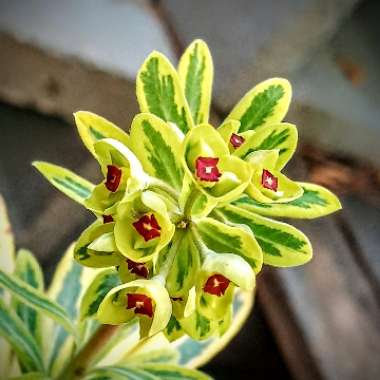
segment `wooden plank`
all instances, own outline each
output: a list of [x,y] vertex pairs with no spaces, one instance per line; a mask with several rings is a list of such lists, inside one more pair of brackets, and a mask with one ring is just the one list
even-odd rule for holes
[[[303,223],[301,228],[310,238],[313,244],[315,255],[313,261],[302,267],[297,268],[272,270],[271,275],[281,286],[276,289],[264,278],[259,287],[259,293],[281,347],[295,378],[300,379],[315,379],[319,376],[324,379],[334,379],[355,380],[359,379],[376,380],[380,372],[379,354],[380,350],[380,309],[375,295],[364,273],[357,263],[346,240],[339,228],[335,219],[331,217],[315,221]],[[316,373],[310,365],[310,357],[315,364]]]

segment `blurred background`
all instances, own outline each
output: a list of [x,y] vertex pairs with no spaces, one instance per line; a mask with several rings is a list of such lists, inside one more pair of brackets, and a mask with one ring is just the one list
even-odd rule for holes
[[241,96],[256,83],[269,77],[282,76],[289,78],[293,85],[294,99],[286,120],[298,125],[300,133],[300,145],[293,163],[287,170],[298,179],[310,180],[326,186],[340,195],[344,209],[339,214],[316,221],[296,223],[312,240],[315,253],[313,261],[304,267],[292,269],[265,269],[259,278],[256,304],[250,319],[229,347],[203,369],[217,379],[237,379],[270,378],[305,380],[371,380],[380,378],[380,60],[380,2],[375,0],[191,0],[12,0],[0,0],[0,190],[7,203],[18,246],[29,248],[35,252],[45,269],[47,280],[64,249],[92,219],[90,214],[54,190],[30,166],[31,160],[40,159],[62,164],[92,180],[99,180],[98,167],[80,142],[73,125],[72,112],[81,109],[92,111],[108,118],[126,130],[138,110],[135,94],[135,75],[145,57],[154,49],[164,52],[175,64],[183,48],[195,38],[204,38],[211,48],[215,66],[215,77],[212,120],[216,126]]

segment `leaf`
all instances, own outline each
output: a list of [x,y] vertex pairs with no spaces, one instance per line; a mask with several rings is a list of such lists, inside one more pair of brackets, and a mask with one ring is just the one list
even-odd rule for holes
[[303,195],[296,199],[287,203],[281,203],[271,204],[258,202],[247,196],[244,196],[233,202],[233,204],[245,209],[265,216],[282,217],[305,219],[312,219],[330,214],[342,208],[339,199],[331,192],[327,189],[321,186],[309,183],[298,182],[301,186],[303,190]]
[[182,297],[187,294],[191,287],[194,286],[195,279],[200,266],[200,260],[199,253],[195,246],[191,236],[191,234],[186,234],[182,240],[170,269],[167,279],[166,286],[171,297]]
[[250,264],[250,265],[257,274],[261,269],[263,260],[263,255],[260,246],[250,231],[240,227],[232,226],[227,225],[212,218],[202,218],[201,220],[194,222],[202,240],[208,248],[216,252],[223,253],[232,253],[241,257]]
[[203,366],[205,364],[226,347],[228,344],[240,330],[242,326],[250,314],[253,304],[253,296],[252,292],[247,292],[237,291],[233,303],[233,318],[230,327],[225,334],[220,337],[218,336],[214,336],[206,340],[200,341],[192,339],[188,336],[184,336],[176,341],[172,343],[178,351],[180,355],[179,365],[191,368],[195,368]]
[[74,115],[75,120],[79,134],[84,144],[91,153],[96,157],[94,146],[95,143],[101,139],[108,138],[112,138],[119,141],[125,145],[129,147],[129,137],[127,133],[117,126],[111,122],[102,117],[90,112],[84,111],[77,111]]
[[[15,245],[11,227],[9,220],[5,202],[0,194],[0,262],[0,266],[6,273],[13,273],[15,262]],[[9,367],[11,363],[11,348],[5,339],[0,336],[0,378],[4,378],[8,375]],[[8,301],[10,295],[4,293],[2,288],[0,286],[0,295],[4,300]]]
[[14,311],[7,307],[3,300],[0,298],[0,334],[9,342],[17,356],[23,368],[27,371],[44,371],[44,366],[40,351],[33,337],[23,323],[17,316]]
[[297,146],[298,136],[297,128],[293,125],[288,123],[279,123],[257,129],[257,132],[253,135],[234,152],[235,155],[245,160],[249,154],[256,151],[277,149],[279,153],[275,169],[280,170],[283,168],[293,155]]
[[140,341],[139,341],[137,345],[130,350],[130,352],[126,352],[124,357],[116,364],[121,365],[137,365],[153,363],[177,363],[179,356],[177,350],[173,347],[165,336],[162,332],[161,332],[151,337]]
[[1,268],[8,273],[12,273],[14,269],[15,261],[15,246],[14,239],[11,228],[5,203],[3,198],[0,194],[0,258]]
[[22,281],[7,274],[0,269],[0,284],[9,291],[20,301],[41,312],[49,316],[58,323],[62,325],[67,331],[75,331],[68,315],[64,309],[59,305],[52,301],[41,292],[26,284]]
[[32,372],[19,376],[10,378],[12,379],[10,380],[47,380],[51,379],[45,374],[40,372]]
[[295,266],[304,264],[312,258],[312,248],[308,239],[303,233],[292,226],[285,223],[272,220],[253,213],[244,209],[234,206],[226,206],[220,210],[229,222],[240,224],[245,224],[251,229],[263,251],[265,264],[281,267]]
[[65,194],[70,198],[75,201],[83,205],[86,198],[88,198],[94,188],[94,185],[90,183],[90,182],[79,176],[69,170],[59,166],[45,162],[40,161],[36,161],[32,163],[37,169],[52,185]]
[[120,280],[117,272],[114,268],[110,269],[104,270],[98,273],[90,285],[89,285],[84,294],[81,301],[80,312],[80,319],[83,320],[87,318],[95,316],[98,310],[100,304],[108,292],[113,288],[120,285]]
[[169,364],[146,364],[138,366],[112,366],[94,369],[86,379],[90,380],[111,379],[109,380],[120,379],[143,380],[211,380],[211,378],[202,372]]
[[277,123],[282,121],[288,110],[291,98],[291,85],[286,79],[278,78],[273,78],[260,83],[246,94],[233,109],[226,119],[223,124],[231,119],[240,121],[241,124],[238,132],[244,132],[250,130],[255,130],[259,127],[267,126],[271,124]]
[[139,103],[141,112],[151,113],[159,117],[165,121],[174,123],[184,134],[193,126],[193,122],[189,107],[186,101],[185,96],[179,82],[178,74],[174,68],[164,55],[155,51],[149,55],[138,72],[136,83],[137,98]]
[[[31,252],[23,249],[20,249],[17,255],[16,264],[14,275],[18,278],[41,292],[44,292],[44,282],[42,270],[38,262]],[[42,321],[42,315],[36,310],[26,305],[19,301],[15,300],[14,303],[14,308],[17,314],[34,338],[39,346],[41,347],[41,335],[42,331],[41,327]]]
[[139,114],[134,118],[131,128],[131,140],[132,148],[147,173],[166,182],[176,189],[180,189],[182,184],[183,172],[180,160],[181,148],[181,139],[175,127],[165,122],[161,119],[151,114]]
[[195,125],[208,122],[212,91],[213,73],[213,64],[211,55],[208,46],[204,41],[197,39],[191,43],[182,56],[179,63],[178,71],[181,84],[185,91],[185,96],[190,108],[190,109]]
[[[73,258],[74,242],[68,248],[56,268],[48,293],[49,297],[54,300],[66,311],[68,316],[72,321],[76,321],[79,316],[79,308],[81,297],[89,282],[96,273],[94,270],[86,268],[77,263]],[[75,336],[71,334],[60,326],[53,326],[48,338],[49,344],[49,368],[53,374],[57,374],[70,356],[74,348],[75,340]]]

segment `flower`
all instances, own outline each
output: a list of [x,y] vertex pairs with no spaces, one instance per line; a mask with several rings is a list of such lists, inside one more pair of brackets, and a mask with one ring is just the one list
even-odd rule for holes
[[167,206],[160,196],[150,190],[136,193],[127,201],[122,203],[118,206],[114,232],[116,245],[122,255],[131,260],[137,262],[145,262],[150,260],[156,256],[171,240],[175,231],[175,227],[171,221],[168,213]]
[[165,288],[159,280],[154,278],[149,280],[144,279],[132,281],[114,288],[109,292],[100,304],[97,315],[100,322],[106,324],[116,324],[127,323],[135,317],[139,318],[140,326],[140,334],[143,336],[151,336],[164,329],[169,322],[172,311],[170,298]]
[[128,147],[113,139],[103,139],[94,144],[94,148],[95,154],[105,178],[100,184],[95,187],[90,196],[86,199],[85,204],[88,208],[96,213],[107,214],[113,213],[117,205],[126,195],[131,194],[144,188],[146,184],[147,178],[139,161],[134,154]]

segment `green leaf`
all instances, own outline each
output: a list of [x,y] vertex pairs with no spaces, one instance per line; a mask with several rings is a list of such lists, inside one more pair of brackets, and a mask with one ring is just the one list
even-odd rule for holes
[[212,380],[209,376],[199,371],[191,369],[181,367],[176,365],[164,364],[145,364],[145,365],[137,367],[161,380]]
[[212,218],[203,218],[196,222],[196,227],[203,241],[210,250],[221,253],[232,253],[242,257],[246,261],[247,261],[257,274],[261,270],[263,259],[262,251],[251,231],[244,228],[234,226],[230,226],[224,223],[218,221]]
[[149,174],[166,182],[175,188],[180,189],[182,184],[183,172],[180,161],[181,147],[181,139],[175,127],[165,122],[159,118],[151,114],[139,114],[134,118],[131,128],[131,142],[133,150],[140,161],[145,171]]
[[250,130],[255,130],[259,127],[267,126],[282,121],[288,110],[291,98],[291,88],[290,84],[286,79],[278,78],[273,78],[260,83],[247,93],[233,109],[224,122],[225,123],[231,119],[240,121],[241,124],[238,132],[244,132]]
[[106,138],[112,138],[119,141],[125,145],[129,147],[129,137],[127,133],[109,121],[102,117],[90,112],[84,111],[77,111],[74,115],[75,120],[78,130],[80,136],[84,144],[91,153],[96,157],[94,145],[98,140]]
[[9,342],[17,356],[22,367],[27,371],[44,371],[44,366],[40,351],[33,337],[29,332],[27,328],[17,316],[14,311],[7,307],[7,306],[1,298],[0,301],[0,334]]
[[244,196],[232,203],[235,205],[250,211],[266,216],[281,217],[311,219],[327,215],[341,209],[341,205],[338,198],[333,193],[321,186],[309,183],[298,182],[301,186],[303,190],[303,195],[296,199],[287,203],[281,203],[271,204],[258,202],[247,196]]
[[[44,283],[42,270],[37,260],[31,252],[23,249],[20,249],[17,255],[15,272],[15,276],[18,278],[41,292],[44,292]],[[34,309],[15,299],[14,304],[14,308],[18,315],[34,338],[39,346],[41,347],[41,336],[42,330],[41,326],[42,320],[42,315]]]
[[180,355],[179,365],[192,368],[201,367],[209,361],[227,346],[228,344],[240,330],[242,326],[250,314],[253,304],[253,296],[252,292],[247,292],[237,291],[233,303],[233,315],[230,328],[221,337],[215,336],[201,341],[193,339],[186,335],[172,343],[178,351]]
[[182,56],[180,60],[178,69],[180,82],[185,91],[185,95],[190,108],[193,119],[195,124],[207,123],[209,118],[209,112],[211,100],[212,85],[213,79],[213,64],[211,55],[207,45],[204,41],[197,39],[191,43]]
[[89,375],[86,378],[86,380],[126,380],[124,379],[133,380],[161,380],[161,379],[150,374],[140,369],[131,367],[113,366],[98,368],[91,371]]
[[226,218],[232,223],[243,224],[247,225],[252,231],[261,247],[263,251],[265,264],[281,267],[285,267],[301,265],[310,260],[312,256],[312,250],[311,245],[307,237],[300,231],[288,224],[272,220],[253,213],[244,209],[234,206],[226,206],[220,210]]
[[166,286],[171,297],[182,297],[187,294],[191,287],[194,286],[195,280],[200,264],[200,260],[199,253],[194,244],[191,234],[186,234],[182,240],[168,274]]
[[26,284],[20,280],[7,274],[0,269],[0,284],[9,291],[15,297],[20,301],[41,312],[47,315],[60,324],[67,330],[72,332],[74,329],[67,313],[60,305],[52,301],[41,292]]
[[19,376],[10,378],[12,379],[10,380],[50,380],[50,377],[43,373],[39,372],[32,372]]
[[120,280],[117,272],[114,268],[100,271],[86,290],[83,296],[81,301],[80,312],[80,319],[83,320],[87,318],[95,316],[98,310],[100,304],[108,292],[113,288],[120,285]]
[[[66,312],[71,321],[76,321],[79,316],[79,307],[82,294],[96,272],[92,269],[86,268],[76,262],[73,258],[73,252],[74,244],[71,244],[58,264],[51,283],[48,293],[49,297],[57,302]],[[75,340],[75,336],[71,334],[60,326],[53,326],[49,336],[49,368],[53,374],[57,374],[62,368],[70,356],[74,348]]]
[[263,150],[270,150],[277,149],[279,152],[279,156],[277,160],[275,169],[280,170],[283,168],[293,155],[297,146],[298,134],[297,129],[294,125],[287,123],[278,123],[280,124],[275,124],[258,129],[256,133],[251,136],[244,144],[233,153],[244,160],[253,152]]
[[40,172],[52,185],[65,194],[70,198],[75,201],[83,205],[86,198],[88,198],[94,188],[93,184],[79,176],[69,170],[59,166],[45,162],[40,161],[36,161],[32,163]]
[[158,52],[153,52],[148,57],[141,67],[137,76],[136,86],[137,96],[141,112],[152,113],[159,117],[165,121],[174,123],[184,134],[193,126],[193,122],[190,111],[180,84],[177,72],[165,56]]

